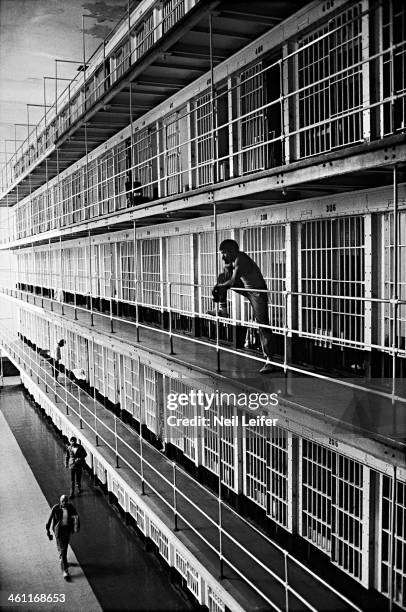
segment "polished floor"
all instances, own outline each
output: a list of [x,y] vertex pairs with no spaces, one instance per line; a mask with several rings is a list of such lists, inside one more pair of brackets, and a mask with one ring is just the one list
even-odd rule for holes
[[[192,606],[183,593],[171,584],[168,571],[160,563],[153,553],[147,553],[141,540],[131,534],[109,504],[100,489],[93,487],[91,479],[86,475],[83,496],[75,499],[74,503],[81,517],[82,527],[80,533],[73,536],[68,557],[72,581],[68,583],[63,580],[54,541],[49,542],[44,531],[50,508],[63,492],[69,492],[69,473],[64,467],[64,448],[61,441],[44,417],[27,399],[20,388],[2,388],[0,392],[0,433],[1,445],[0,500],[1,510],[0,533],[0,572],[2,600],[0,604],[2,610],[61,610],[95,612],[102,610],[190,610]],[[65,603],[13,604],[7,600],[11,593],[28,594],[65,594]]]

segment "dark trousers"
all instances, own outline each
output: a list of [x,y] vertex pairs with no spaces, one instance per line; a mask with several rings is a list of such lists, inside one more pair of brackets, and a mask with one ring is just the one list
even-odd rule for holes
[[58,530],[58,534],[56,537],[56,543],[60,561],[62,571],[66,571],[68,569],[67,554],[68,547],[70,539],[71,532],[69,526],[64,526],[60,525]]
[[[255,292],[254,289],[249,291],[238,291],[238,294],[247,298],[251,305],[256,322],[260,325],[269,325],[268,304],[268,295],[264,292]],[[272,335],[269,329],[265,329],[260,326],[259,333],[262,350],[265,356],[271,358],[272,354],[271,344],[272,342]],[[222,306],[227,307],[227,288],[219,288],[217,300]],[[224,283],[232,277],[232,270],[226,267],[223,273],[220,274],[217,282],[220,284]],[[239,278],[232,289],[245,289],[244,285]]]
[[75,482],[76,482],[79,492],[81,491],[81,483],[82,471],[82,467],[77,466],[70,469],[71,479],[71,492],[74,493],[75,487]]
[[59,374],[61,371],[61,367],[59,361],[59,360],[54,359],[53,362],[53,374],[56,381],[57,379],[57,378]]

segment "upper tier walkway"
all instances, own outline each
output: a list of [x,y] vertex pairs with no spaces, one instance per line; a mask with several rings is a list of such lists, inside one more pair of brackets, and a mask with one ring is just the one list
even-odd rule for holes
[[264,376],[258,373],[264,361],[259,354],[236,353],[235,349],[223,345],[216,348],[215,344],[174,331],[171,339],[169,331],[138,323],[138,335],[136,322],[81,308],[66,304],[14,289],[12,295],[28,304],[32,304],[61,316],[67,321],[73,321],[88,328],[88,332],[92,330],[110,336],[111,344],[121,340],[137,348],[151,359],[152,354],[165,359],[175,368],[184,368],[191,380],[205,380],[212,388],[215,384],[220,391],[228,391],[278,393],[280,405],[287,407],[308,419],[313,418],[325,424],[319,429],[320,435],[336,436],[357,446],[359,439],[371,438],[402,451],[406,450],[406,380],[396,379],[396,394],[391,396],[393,380],[389,379],[355,377],[345,377],[339,374],[335,378],[292,365],[284,376],[282,363],[275,361],[275,372]]

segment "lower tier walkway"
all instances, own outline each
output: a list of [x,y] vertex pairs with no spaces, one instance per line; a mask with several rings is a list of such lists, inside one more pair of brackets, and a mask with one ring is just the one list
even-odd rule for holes
[[[186,611],[194,608],[187,598],[170,583],[169,574],[154,555],[146,552],[140,539],[132,535],[109,505],[100,489],[93,487],[91,478],[84,476],[84,494],[73,501],[81,517],[81,531],[72,537],[68,555],[72,580],[66,583],[62,578],[55,542],[46,538],[45,525],[50,509],[62,493],[69,492],[69,473],[64,467],[64,445],[48,422],[26,397],[21,387],[9,388],[0,390],[0,437],[1,441],[0,502],[1,507],[0,538],[1,610],[92,612],[103,610],[162,610]],[[26,594],[27,602],[30,594],[63,595],[66,601],[60,603],[12,603],[8,601],[9,594]]]
[[[269,609],[269,602],[278,610],[342,610],[361,609],[366,593],[357,592],[358,603],[352,604],[284,551],[226,504],[221,503],[221,525],[219,515],[219,500],[216,496],[181,469],[176,467],[176,478],[174,474],[174,464],[159,451],[140,437],[136,432],[86,394],[81,392],[79,405],[78,388],[74,386],[64,387],[59,383],[55,384],[48,361],[31,362],[29,367],[25,362],[27,347],[18,340],[10,350],[6,345],[10,357],[17,362],[21,359],[20,369],[27,374],[51,401],[56,401],[62,414],[80,431],[83,445],[88,441],[118,473],[121,479],[134,491],[144,494],[150,508],[170,529],[174,529],[174,513],[176,508],[178,530],[175,535],[194,554],[214,577],[220,575],[219,556],[223,559],[224,577],[222,584],[245,609],[251,611]],[[353,594],[354,582],[344,577],[339,591]]]
[[[72,550],[68,554],[72,582],[68,583],[62,579],[55,542],[48,541],[45,531],[45,524],[50,511],[50,507],[2,413],[0,411],[0,462],[2,466],[0,473],[0,502],[1,510],[0,533],[1,548],[0,559],[0,576],[2,588],[0,606],[2,610],[56,610],[97,612],[102,609]],[[14,404],[14,393],[7,396],[3,393],[0,400],[2,407],[6,401]],[[52,602],[32,603],[40,595],[50,596]],[[27,603],[21,603],[24,598]]]

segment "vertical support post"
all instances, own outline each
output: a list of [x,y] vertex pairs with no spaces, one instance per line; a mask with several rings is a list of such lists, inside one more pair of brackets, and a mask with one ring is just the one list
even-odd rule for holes
[[[76,288],[75,286],[74,294],[74,320],[76,321],[78,320],[77,313],[77,295]],[[76,278],[75,280],[75,284],[76,286]]]
[[394,592],[394,571],[395,543],[395,535],[396,513],[396,499],[397,477],[396,465],[393,465],[392,487],[391,492],[391,511],[390,526],[389,559],[389,576],[388,585],[389,607],[389,612],[392,612],[393,608]]
[[116,464],[116,468],[117,468],[121,467],[119,465],[118,448],[117,431],[117,417],[118,416],[114,415],[114,428],[115,448]]
[[138,354],[138,365],[139,379],[140,401],[140,426],[139,430],[140,452],[140,461],[141,483],[141,494],[145,496],[144,470],[143,461],[143,425],[144,419],[145,401],[145,397],[144,376],[141,377],[141,369],[140,358]]
[[44,379],[45,389],[45,393],[48,393],[48,384],[47,377],[48,375],[46,367],[44,366],[43,370],[44,372]]
[[135,299],[136,324],[136,341],[140,343],[139,328],[139,299],[138,294],[139,284],[137,276],[138,272],[138,251],[136,239],[136,224],[134,220],[133,225],[133,240],[134,258],[135,264],[134,277]]
[[[17,160],[17,129],[16,131],[17,126],[18,125],[14,124],[14,138],[15,152],[16,162]],[[19,199],[17,196],[17,200],[19,201]],[[7,204],[8,206],[8,202],[7,200]],[[7,165],[6,166],[7,168]]]
[[[62,247],[62,243],[61,234],[59,238],[60,252],[60,270],[61,288],[62,290],[62,282],[64,278],[63,273],[63,266]],[[64,296],[63,291],[61,292],[60,290],[59,294],[61,299],[61,315],[64,315]]]
[[50,271],[50,309],[52,313],[54,309],[55,287],[55,281],[53,277],[54,276],[52,272],[52,263],[51,263],[53,259],[51,245],[51,241],[49,238],[48,245],[49,269]]
[[[127,15],[128,35],[128,62],[127,69],[131,64],[131,9],[131,0],[127,0]],[[124,69],[125,71],[126,67],[124,64]],[[124,60],[125,62],[125,57]]]
[[[371,138],[370,119],[371,112],[370,107],[370,63],[368,59],[370,51],[370,14],[368,11],[368,6],[369,2],[365,0],[363,4],[361,23],[361,27],[362,35],[361,39],[362,43],[362,48],[361,52],[362,56],[362,102],[363,110],[359,120],[362,120],[362,126],[361,130],[363,139],[365,142],[369,142]],[[358,116],[354,115],[355,122]]]
[[[217,215],[216,202],[213,202],[213,232],[214,240],[215,262],[215,266],[216,284],[219,273],[218,266],[218,251],[217,228]],[[217,372],[221,371],[220,351],[219,340],[219,328],[218,309],[216,309],[216,348],[217,368]]]
[[[221,432],[221,428],[219,420],[217,426],[217,434],[218,456],[218,521],[219,543],[219,578],[221,581],[224,577],[223,548],[222,529],[222,455]],[[222,406],[218,402],[216,397],[216,403],[217,415],[221,410]]]
[[78,394],[79,412],[79,423],[80,429],[83,429],[82,412],[81,395],[80,391],[81,391],[80,387],[78,387]]
[[58,60],[55,59],[55,128],[57,131],[57,123],[58,125],[57,116],[57,91],[58,81],[57,66]]
[[[29,156],[30,138],[30,121],[29,110],[29,106],[27,103],[27,142],[28,152],[28,156],[29,166],[30,164]],[[31,189],[30,192],[31,194]]]
[[89,181],[89,174],[88,151],[87,125],[87,124],[85,121],[84,125],[85,143],[86,162],[85,166],[84,179],[83,189],[84,193],[82,199],[84,208],[83,213],[83,218],[86,220],[90,218],[90,204]]
[[46,92],[46,80],[44,76],[43,79],[43,101],[45,110],[44,117],[44,130],[45,146],[45,150],[47,147],[47,136],[46,132],[47,128],[47,111]]
[[95,390],[94,388],[93,395],[93,400],[94,416],[95,436],[95,444],[97,448],[99,445],[99,439],[97,429],[97,405],[95,395]]
[[91,340],[92,352],[92,359],[93,383],[93,402],[94,418],[95,440],[96,447],[98,447],[99,443],[97,431],[97,411],[95,394],[96,392],[96,375],[95,370],[94,347],[94,339]]
[[64,381],[65,399],[66,415],[69,415],[68,392],[67,394],[67,378],[66,373],[67,369],[65,364],[64,366]]
[[[212,19],[212,15],[210,12],[209,19],[209,42],[210,64],[210,76],[211,120],[211,148],[213,180],[213,185],[217,182],[216,145],[217,140],[215,128],[216,126],[216,110],[214,84],[213,44]],[[214,235],[215,261],[216,267],[216,283],[218,276],[218,261],[217,252],[218,248],[217,243],[217,218],[216,203],[213,201]],[[221,372],[219,341],[219,330],[218,309],[216,309],[216,346],[217,368],[217,372]]]
[[37,380],[37,384],[40,385],[40,378],[39,374],[40,370],[39,356],[38,347],[37,347],[35,352],[36,358],[36,370]]
[[172,463],[173,471],[173,500],[174,522],[174,531],[178,531],[178,523],[177,504],[177,498],[176,493],[177,489],[176,478],[176,467],[177,467],[175,462]]
[[210,63],[210,94],[211,116],[211,146],[212,168],[212,182],[214,185],[217,181],[217,147],[217,113],[214,86],[214,75],[213,52],[213,43],[212,20],[212,12],[209,15],[209,29]]
[[168,284],[168,303],[169,323],[169,327],[170,349],[170,355],[174,355],[173,339],[172,332],[172,320],[171,299],[171,292],[172,284],[170,281]]
[[286,98],[285,93],[288,89],[288,64],[286,57],[288,54],[288,47],[286,43],[282,47],[282,58],[279,62],[280,90],[280,95],[281,101],[280,106],[281,128],[281,159],[282,163],[289,163],[289,136],[286,135],[289,134],[289,98]]
[[287,320],[288,295],[286,289],[283,293],[283,324],[284,346],[284,361],[283,366],[284,372],[285,378],[287,374],[287,339],[288,341],[287,335],[288,331]]
[[[54,356],[52,356],[51,365],[51,371],[53,383],[54,391],[54,400],[56,404],[58,402],[57,383],[57,377],[56,373],[55,368]],[[56,343],[54,338],[54,344]]]
[[364,269],[365,286],[364,291],[364,295],[369,301],[364,302],[364,330],[364,341],[365,349],[371,346],[372,340],[372,308],[373,304],[371,300],[373,293],[372,289],[373,283],[373,272],[372,268],[373,264],[372,229],[372,215],[367,213],[364,217],[364,256],[365,260]]
[[114,333],[113,320],[113,307],[112,288],[112,284],[111,280],[112,276],[112,273],[110,273],[110,317],[110,329],[111,333]]
[[[5,164],[5,176],[6,186],[8,186],[8,163],[7,156],[6,141],[4,141],[4,146]],[[11,171],[11,168],[10,169]]]
[[[83,67],[83,108],[82,112],[86,111],[86,61],[85,40],[85,25],[84,21],[86,16],[82,14],[82,45]],[[87,155],[87,149],[86,151],[86,157]],[[85,130],[86,128],[86,123],[85,125]]]
[[93,300],[92,289],[93,285],[92,264],[92,251],[91,238],[90,229],[88,233],[89,241],[89,264],[90,286],[90,322],[91,326],[94,326],[93,311]]
[[285,612],[289,612],[289,599],[288,578],[288,568],[287,557],[287,553],[285,550],[284,555],[284,572],[285,592]]
[[395,163],[393,170],[393,260],[393,280],[392,303],[392,396],[391,400],[392,408],[392,413],[393,433],[395,433],[397,421],[395,395],[396,397],[396,371],[398,343],[398,298],[399,294],[398,279],[399,249],[398,218],[398,184],[397,167]]

